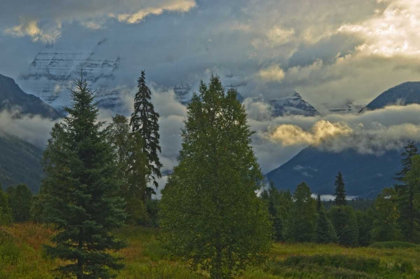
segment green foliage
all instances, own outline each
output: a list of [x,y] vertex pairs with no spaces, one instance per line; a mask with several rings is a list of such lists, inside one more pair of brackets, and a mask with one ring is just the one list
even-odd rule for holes
[[139,137],[143,139],[143,143],[142,150],[146,157],[146,159],[148,174],[147,180],[151,180],[157,189],[158,186],[157,179],[161,177],[160,168],[161,170],[162,165],[159,159],[158,152],[161,152],[161,148],[159,142],[160,135],[159,134],[159,123],[158,125],[159,114],[155,112],[153,104],[151,102],[151,90],[147,87],[145,79],[145,71],[142,71],[139,79],[138,80],[138,91],[135,96],[134,111],[131,116],[130,125],[132,128],[132,132],[138,133]]
[[336,178],[335,185],[335,202],[336,206],[343,206],[347,204],[346,197],[346,193],[345,186],[341,172],[339,172]]
[[372,243],[369,247],[380,249],[403,249],[420,248],[420,246],[419,245],[407,242],[397,241],[387,241],[385,242],[378,242]]
[[338,237],[338,244],[345,246],[357,246],[358,244],[359,230],[356,215],[354,209],[350,206],[335,206],[330,209],[329,214],[334,226],[336,232]]
[[122,242],[118,240],[112,235],[111,230],[121,226],[125,216],[122,209],[123,201],[118,195],[117,170],[111,145],[107,142],[108,134],[108,129],[102,129],[103,123],[97,121],[98,110],[93,102],[93,94],[87,87],[86,81],[79,79],[76,83],[76,91],[71,92],[74,104],[73,108],[65,108],[69,115],[61,122],[56,124],[52,130],[50,139],[44,155],[44,166],[46,177],[43,183],[43,192],[46,196],[46,202],[44,211],[47,222],[54,224],[59,232],[51,239],[55,246],[45,245],[46,253],[53,259],[57,258],[66,261],[57,270],[65,276],[75,276],[79,279],[88,278],[110,278],[115,277],[111,270],[118,270],[123,267],[118,258],[110,254],[109,250],[119,250],[122,246]]
[[12,210],[9,205],[9,200],[7,194],[2,190],[1,183],[0,185],[0,226],[3,225],[7,225],[11,224],[12,220]]
[[148,172],[147,168],[146,155],[143,151],[144,142],[140,133],[130,133],[130,127],[127,118],[121,115],[116,115],[113,119],[112,123],[109,127],[109,140],[113,147],[115,154],[116,162],[118,170],[118,175],[120,186],[120,190],[121,196],[125,199],[126,203],[125,210],[128,216],[127,221],[131,224],[137,224],[144,223],[147,218],[146,202],[147,190],[147,182]]
[[19,248],[17,247],[15,243],[11,242],[7,242],[0,245],[0,261],[4,263],[8,263],[14,265],[16,264],[19,258],[21,252]]
[[285,235],[284,237],[285,229],[285,225],[288,219],[290,209],[293,203],[291,193],[288,191],[280,191],[276,188],[275,188],[273,183],[270,183],[270,186],[268,190],[263,191],[261,197],[266,203],[272,220],[273,226],[273,239],[276,241],[285,241]]
[[33,196],[31,191],[26,184],[21,184],[16,186],[10,186],[7,190],[8,195],[9,199],[9,204],[12,209],[13,217],[14,222],[23,222],[31,220],[31,214],[32,200]]
[[317,222],[315,241],[315,242],[320,243],[336,243],[338,240],[334,227],[332,223],[328,217],[325,211],[325,209],[322,203],[318,203],[319,209],[318,211]]
[[372,226],[371,234],[371,238],[372,242],[391,241],[399,239],[400,233],[397,226],[397,222],[399,215],[399,213],[396,207],[395,197],[396,195],[395,189],[391,188],[385,188],[382,192],[378,197],[375,202],[375,215],[374,220]]
[[315,240],[315,235],[317,223],[316,202],[311,196],[311,192],[309,187],[306,183],[302,183],[298,185],[293,195],[293,203],[287,225],[286,232],[286,240],[293,242],[310,242]]
[[250,144],[252,134],[247,123],[245,111],[236,98],[237,92],[231,89],[226,95],[219,79],[213,76],[208,87],[202,82],[199,96],[195,95],[188,107],[188,115],[182,135],[183,141],[178,163],[162,194],[160,217],[160,226],[165,233],[164,240],[171,252],[184,258],[194,267],[203,270],[209,270],[211,278],[230,278],[269,249],[272,236],[270,218],[267,209],[262,200],[257,197],[256,192],[260,187],[263,177]]
[[411,158],[411,165],[409,170],[405,174],[403,181],[405,185],[396,186],[396,201],[399,213],[398,223],[405,240],[416,243],[420,243],[420,155],[413,155]]
[[357,210],[356,213],[357,221],[359,229],[359,245],[364,246],[368,246],[371,242],[371,232],[375,211],[371,208],[370,208],[366,211]]

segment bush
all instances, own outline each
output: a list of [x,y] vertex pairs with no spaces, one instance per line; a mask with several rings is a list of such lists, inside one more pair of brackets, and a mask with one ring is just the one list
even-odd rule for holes
[[380,268],[380,261],[379,259],[359,257],[353,257],[341,255],[316,255],[312,256],[295,256],[287,258],[283,263],[286,266],[311,265],[322,266],[326,266],[364,272],[372,272]]
[[1,245],[0,246],[0,258],[1,262],[5,263],[14,264],[12,265],[17,264],[18,259],[20,255],[20,250],[15,244],[11,242],[8,242]]
[[407,242],[395,241],[388,241],[386,242],[376,242],[370,245],[369,247],[373,248],[382,249],[403,249],[416,248],[420,248],[420,245],[415,244]]

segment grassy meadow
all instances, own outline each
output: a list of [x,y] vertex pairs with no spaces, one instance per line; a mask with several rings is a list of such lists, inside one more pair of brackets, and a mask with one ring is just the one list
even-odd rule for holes
[[[237,278],[249,279],[300,278],[420,278],[420,247],[415,245],[404,245],[404,243],[386,243],[364,248],[347,248],[334,245],[302,244],[291,244],[275,243],[265,261],[250,267]],[[30,223],[16,224],[9,227],[0,227],[0,279],[44,279],[55,278],[52,270],[61,263],[56,260],[49,259],[43,251],[42,245],[49,242],[49,238],[54,234],[53,230],[45,226]],[[187,264],[169,254],[158,242],[158,230],[135,227],[126,227],[115,232],[120,238],[127,240],[127,247],[116,254],[122,257],[126,267],[118,274],[117,278],[131,279],[140,278],[156,279],[199,278],[209,278],[207,273],[198,274],[190,270]]]

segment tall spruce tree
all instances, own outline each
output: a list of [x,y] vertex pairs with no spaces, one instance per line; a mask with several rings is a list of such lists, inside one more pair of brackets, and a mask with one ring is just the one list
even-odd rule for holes
[[397,190],[399,217],[398,223],[405,240],[416,243],[420,243],[420,179],[419,181],[420,173],[420,155],[414,155],[411,159],[412,164],[410,170],[407,171],[403,180],[403,181],[406,186]]
[[148,174],[147,180],[152,181],[155,187],[158,187],[157,179],[161,177],[161,170],[162,165],[159,159],[158,152],[161,152],[161,148],[159,142],[160,137],[159,132],[159,123],[158,125],[159,114],[155,112],[153,104],[151,102],[151,92],[146,84],[145,75],[145,71],[142,71],[139,79],[138,80],[138,91],[135,96],[134,111],[131,116],[130,125],[132,128],[132,132],[139,133],[144,142],[143,143],[142,151],[146,156],[147,160]]
[[179,157],[179,164],[175,169],[162,193],[160,223],[165,236],[165,242],[173,253],[181,256],[195,267],[209,271],[212,279],[231,278],[239,271],[269,249],[272,236],[271,223],[267,208],[261,199],[257,197],[256,192],[262,184],[263,177],[251,146],[251,132],[248,125],[245,110],[237,100],[236,90],[229,90],[226,95],[218,77],[212,76],[209,86],[201,83],[199,97],[195,93],[188,107],[188,114],[182,134],[183,142]]
[[399,213],[398,225],[401,229],[401,232],[405,240],[411,242],[415,242],[415,225],[417,217],[415,216],[418,214],[416,209],[415,200],[417,189],[415,180],[408,178],[407,174],[411,171],[412,165],[412,159],[418,154],[418,150],[414,142],[409,142],[404,148],[404,152],[401,154],[403,157],[401,161],[402,165],[402,169],[398,174],[397,172],[395,179],[400,182],[395,187],[396,192],[395,199]]
[[46,252],[51,257],[63,260],[63,265],[56,270],[65,276],[70,277],[74,276],[79,279],[96,278],[112,278],[116,276],[111,270],[118,270],[123,267],[118,258],[110,254],[110,250],[119,250],[124,244],[112,235],[111,231],[122,225],[125,216],[122,208],[123,202],[118,194],[117,169],[112,148],[107,140],[108,129],[102,129],[103,123],[97,121],[98,110],[94,101],[93,93],[88,89],[86,80],[75,81],[76,89],[72,92],[73,108],[66,108],[68,115],[64,120],[53,127],[48,145],[44,155],[44,170],[46,175],[42,186],[46,198],[45,213],[46,221],[55,225],[58,233],[51,239],[55,246],[46,245]]
[[316,204],[316,200],[312,198],[311,193],[309,186],[306,183],[302,183],[297,186],[292,199],[294,200],[288,221],[286,229],[286,240],[293,242],[311,242],[315,240],[315,234],[317,219]]
[[336,206],[343,206],[347,204],[346,197],[345,185],[343,179],[342,174],[343,173],[339,172],[336,178],[335,185],[335,202]]

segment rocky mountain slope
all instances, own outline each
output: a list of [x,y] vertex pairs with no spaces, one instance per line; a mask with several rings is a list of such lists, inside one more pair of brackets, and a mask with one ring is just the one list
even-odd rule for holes
[[319,115],[318,111],[310,104],[302,98],[300,94],[296,92],[292,94],[287,96],[283,96],[269,101],[268,103],[272,106],[272,116],[274,117],[292,115],[314,116]]
[[361,112],[369,110],[374,110],[383,108],[387,106],[394,105],[399,105],[420,104],[420,82],[407,82],[396,86],[386,91],[381,94],[366,106]]
[[39,98],[33,95],[30,95],[23,92],[13,79],[7,77],[0,74],[0,111],[7,110],[16,112],[16,115],[39,115],[46,118],[56,119],[60,117],[59,113],[54,109],[50,106],[45,103]]
[[30,94],[37,96],[57,110],[62,111],[63,106],[69,106],[71,103],[70,91],[73,86],[73,80],[80,77],[83,72],[83,78],[89,82],[89,86],[96,90],[96,96],[99,106],[112,109],[120,104],[119,92],[115,88],[114,80],[116,71],[118,70],[119,58],[111,59],[100,57],[93,52],[61,52],[53,50],[44,50],[36,55],[27,72],[20,75],[18,81],[24,91]]
[[270,172],[266,175],[267,179],[273,181],[276,187],[280,189],[288,189],[293,191],[298,184],[305,182],[310,186],[313,193],[322,194],[333,194],[335,188],[334,184],[335,178],[339,171],[343,173],[347,194],[351,196],[357,196],[367,198],[375,198],[383,188],[393,186],[395,173],[399,172],[401,168],[401,159],[400,152],[396,151],[388,151],[381,156],[362,154],[350,149],[343,151],[339,153],[324,151],[314,147],[308,147],[282,166]]
[[[0,182],[4,188],[13,185],[24,183],[28,185],[32,191],[36,192],[39,190],[43,174],[41,166],[41,161],[43,152],[42,149],[11,135],[14,132],[0,127]],[[14,80],[6,76],[0,75],[0,112],[6,110],[13,111],[13,117],[33,116],[37,115],[45,118],[56,119],[61,115],[51,107],[35,96],[27,94],[21,90]]]

